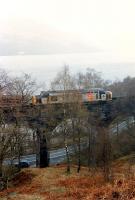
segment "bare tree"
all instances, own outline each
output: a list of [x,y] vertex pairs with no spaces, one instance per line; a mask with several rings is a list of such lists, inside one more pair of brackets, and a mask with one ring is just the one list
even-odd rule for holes
[[65,148],[67,157],[67,171],[69,174],[70,170],[70,162],[68,149],[68,145],[67,136],[69,132],[68,133],[67,125],[68,127],[67,121],[69,117],[69,113],[68,111],[70,103],[73,99],[74,94],[73,91],[74,87],[75,89],[74,80],[70,73],[69,68],[66,64],[60,72],[59,72],[54,80],[51,84],[52,89],[55,90],[61,90],[63,95],[63,100],[62,107],[63,117],[62,132],[64,139]]
[[0,91],[1,95],[8,93],[7,92],[7,90],[9,86],[11,83],[11,82],[10,78],[8,74],[5,70],[1,69],[0,70]]
[[93,114],[92,116],[92,113],[89,113],[87,120],[86,127],[87,125],[88,139],[88,167],[90,172],[90,169],[95,170],[96,166],[96,153],[95,149],[96,145],[97,129],[97,126],[98,122],[96,123],[97,118],[95,121]]
[[4,118],[4,114],[1,110],[0,115],[1,119],[0,124],[0,177],[2,176],[3,172],[2,167],[4,159],[11,155],[13,153],[13,149],[14,149],[16,143],[14,139],[14,127],[11,125],[7,125],[5,120]]
[[76,84],[77,89],[79,86],[79,89],[84,89],[97,88],[106,86],[108,83],[108,82],[103,80],[100,72],[98,72],[91,68],[87,68],[86,73],[82,73],[80,72],[75,76]]
[[32,97],[33,94],[37,91],[38,87],[36,82],[32,77],[30,74],[27,74],[23,73],[20,77],[15,77],[11,79],[11,83],[8,88],[8,94],[12,96],[20,97],[20,101],[22,106],[27,104],[31,102],[30,101]]
[[99,126],[98,129],[98,135],[97,140],[98,148],[97,152],[98,150],[98,159],[97,157],[99,165],[103,169],[103,173],[105,180],[106,181],[110,181],[111,173],[111,168],[112,152],[112,147],[110,138],[109,134],[109,130],[108,128],[103,126]]
[[[31,100],[32,96],[36,91],[38,88],[36,81],[33,79],[31,75],[23,73],[20,77],[11,78],[11,82],[9,86],[8,87],[8,91],[7,89],[8,95],[9,95],[19,99],[18,103],[17,105],[13,105],[12,114],[15,123],[14,130],[14,136],[16,143],[15,149],[17,154],[19,164],[20,162],[20,157],[23,153],[24,149],[24,144],[26,141],[26,145],[29,141],[27,141],[27,140],[30,133],[26,128],[28,125],[25,121],[24,119],[28,117],[30,118],[34,117],[29,115],[31,113],[26,112],[27,105],[30,105]],[[25,127],[25,132],[24,130]]]
[[51,82],[51,89],[54,90],[60,90],[64,91],[69,90],[73,90],[75,88],[74,81],[73,77],[71,75],[69,70],[69,66],[67,65],[66,64],[58,74],[57,74],[55,79],[53,79],[55,80]]

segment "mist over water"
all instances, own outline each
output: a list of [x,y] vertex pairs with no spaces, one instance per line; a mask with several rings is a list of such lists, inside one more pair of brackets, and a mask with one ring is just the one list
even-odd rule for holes
[[61,70],[64,65],[69,65],[70,71],[74,74],[80,71],[83,72],[89,67],[89,68],[93,68],[97,71],[102,73],[102,77],[105,79],[110,80],[114,80],[118,79],[120,80],[129,75],[130,76],[135,76],[135,63],[133,62],[123,62],[111,60],[107,57],[106,61],[102,54],[92,53],[94,54],[68,54],[46,55],[38,55],[6,56],[0,56],[0,68],[7,70],[12,74],[19,74],[20,72],[31,73],[36,78],[38,82],[45,82],[48,88],[49,82],[56,76],[57,72]]

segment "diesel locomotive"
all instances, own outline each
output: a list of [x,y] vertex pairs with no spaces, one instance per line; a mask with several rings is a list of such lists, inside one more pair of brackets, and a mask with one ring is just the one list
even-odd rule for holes
[[104,89],[96,88],[92,88],[94,89],[86,90],[69,90],[61,91],[63,90],[55,91],[43,91],[38,95],[32,97],[32,103],[33,105],[46,104],[53,104],[64,103],[81,102],[91,102],[104,101],[108,101],[112,100],[112,92],[110,91],[105,91]]

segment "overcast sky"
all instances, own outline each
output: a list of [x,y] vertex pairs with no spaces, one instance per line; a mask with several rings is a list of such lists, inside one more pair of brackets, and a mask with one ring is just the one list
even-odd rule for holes
[[130,75],[135,76],[135,10],[135,0],[0,0],[0,67],[8,68],[8,69],[16,71],[20,70],[37,72],[39,68],[42,76],[47,74],[50,76],[59,70],[64,63],[69,64],[74,71],[81,70],[89,66],[101,71],[112,79],[116,78],[120,78],[126,75]]

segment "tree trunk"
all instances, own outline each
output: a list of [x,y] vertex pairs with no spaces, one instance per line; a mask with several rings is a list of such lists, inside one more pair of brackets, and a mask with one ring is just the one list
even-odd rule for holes
[[3,160],[1,158],[0,163],[0,177],[2,177],[3,173],[2,166]]
[[88,166],[90,172],[90,168],[91,154],[91,128],[90,126],[89,135],[89,140],[88,153]]
[[94,149],[94,145],[95,141],[94,140],[94,136],[92,131],[92,127],[90,127],[89,132],[89,139],[88,154],[88,164],[89,172],[91,167],[94,169],[95,167],[95,158]]
[[81,152],[80,139],[80,130],[78,130],[78,165],[77,172],[79,173],[81,169],[81,154],[80,156]]
[[119,124],[117,120],[116,124],[117,128],[117,138],[119,135]]
[[67,162],[67,173],[70,173],[70,162],[69,153],[67,145],[65,145],[66,152]]
[[111,158],[111,147],[109,135],[108,130],[107,130],[103,128],[102,130],[103,132],[103,150],[102,154],[103,158],[102,156],[103,162],[103,169],[105,181],[108,181],[106,182],[110,181],[110,177],[111,165],[110,166]]
[[20,166],[21,158],[20,152],[19,150],[18,159],[18,169],[20,172],[21,168],[21,164]]

